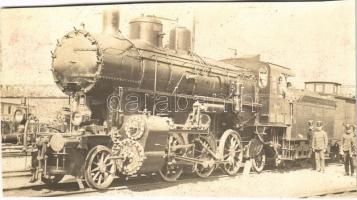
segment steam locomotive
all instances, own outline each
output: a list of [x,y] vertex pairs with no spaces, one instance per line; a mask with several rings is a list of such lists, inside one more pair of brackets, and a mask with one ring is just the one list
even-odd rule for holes
[[236,175],[246,159],[251,160],[253,168],[258,172],[262,171],[268,158],[279,164],[308,157],[309,148],[307,143],[305,118],[298,118],[299,106],[312,105],[319,109],[332,111],[323,117],[330,118],[335,107],[334,97],[293,93],[287,80],[294,75],[290,69],[272,63],[262,62],[257,59],[228,59],[219,61],[201,57],[191,51],[191,32],[185,27],[175,27],[170,33],[169,48],[162,48],[163,26],[160,20],[154,16],[141,16],[130,21],[130,31],[128,39],[119,30],[119,15],[116,11],[103,13],[103,33],[93,34],[83,29],[75,29],[67,34],[59,41],[52,55],[52,71],[55,82],[62,91],[76,100],[70,114],[70,131],[63,133],[58,132],[38,133],[36,141],[36,149],[32,152],[33,180],[41,180],[48,184],[58,183],[65,175],[71,175],[84,180],[88,186],[99,189],[108,188],[114,178],[158,172],[165,181],[176,181],[185,169],[189,169],[199,177],[208,177],[219,166],[229,175]]
[[1,143],[3,144],[3,148],[7,146],[17,145],[22,146],[26,149],[34,142],[35,137],[38,127],[38,119],[30,112],[34,109],[28,105],[26,101],[26,97],[21,99],[21,104],[6,102],[1,102],[2,111],[1,113],[2,117],[1,124]]

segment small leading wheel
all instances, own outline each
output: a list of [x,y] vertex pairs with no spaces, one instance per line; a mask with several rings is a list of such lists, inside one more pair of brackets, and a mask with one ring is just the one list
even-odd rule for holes
[[[186,149],[180,148],[175,148],[179,145],[183,145],[187,144],[187,140],[185,140],[185,138],[182,134],[178,134],[174,133],[176,134],[171,134],[168,139],[169,149],[167,149],[166,154],[166,162],[164,166],[159,170],[159,173],[162,179],[169,182],[173,182],[177,180],[181,175],[183,171],[183,167],[179,165],[177,165],[175,159],[171,157],[172,155],[173,154],[179,156],[184,156],[186,152]],[[170,156],[169,154],[170,151]]]
[[210,176],[215,169],[216,168],[215,159],[212,155],[212,153],[216,152],[216,143],[214,139],[210,136],[200,136],[195,139],[194,140],[195,149],[194,150],[194,158],[199,159],[202,161],[200,163],[196,163],[194,167],[194,171],[196,175],[202,178],[206,178]]
[[251,159],[252,160],[252,164],[253,168],[257,173],[261,173],[263,170],[265,165],[266,157],[264,149],[262,149],[260,153],[258,155]]
[[93,188],[100,189],[104,189],[110,186],[110,185],[114,179],[116,168],[115,164],[113,160],[109,158],[111,153],[111,150],[107,147],[100,145],[99,145],[90,150],[90,151],[87,156],[85,166],[85,172],[84,174],[86,183],[91,187]]
[[64,176],[64,175],[57,174],[55,175],[48,175],[42,176],[41,181],[47,185],[54,185],[60,182]]
[[241,166],[243,159],[243,148],[239,134],[235,131],[230,129],[226,131],[225,131],[222,136],[219,143],[219,151],[221,154],[223,161],[227,161],[228,163],[223,164],[223,169],[225,173],[231,176],[233,176],[237,174]]

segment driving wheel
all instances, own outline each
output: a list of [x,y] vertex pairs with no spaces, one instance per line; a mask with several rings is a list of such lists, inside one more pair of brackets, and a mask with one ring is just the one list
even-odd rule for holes
[[166,181],[171,182],[175,181],[179,178],[183,171],[183,167],[177,164],[176,165],[176,160],[172,157],[176,155],[179,156],[184,156],[186,152],[186,149],[182,148],[175,148],[179,145],[183,145],[187,144],[187,139],[181,134],[180,134],[175,133],[170,135],[168,139],[168,143],[169,145],[167,150],[166,151],[166,162],[164,166],[159,170],[159,173],[162,179]]
[[219,143],[219,151],[221,155],[222,160],[228,162],[223,164],[223,169],[225,173],[231,176],[236,175],[238,172],[241,166],[243,159],[243,148],[239,134],[235,131],[230,129],[226,131],[225,131],[222,136]]
[[216,168],[215,159],[211,154],[216,152],[216,143],[213,137],[211,136],[198,136],[194,141],[195,148],[194,149],[194,158],[201,160],[201,162],[196,163],[194,166],[194,171],[196,175],[202,178],[206,178],[210,176],[211,174],[215,169]]

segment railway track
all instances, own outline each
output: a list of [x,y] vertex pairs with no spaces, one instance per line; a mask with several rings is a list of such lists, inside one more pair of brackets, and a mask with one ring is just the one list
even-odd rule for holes
[[[49,197],[54,196],[74,196],[83,194],[88,193],[104,193],[112,191],[124,191],[128,190],[136,192],[153,190],[158,189],[172,187],[178,185],[187,183],[204,182],[218,180],[228,180],[231,178],[235,178],[226,175],[222,175],[219,169],[213,175],[205,179],[195,177],[191,174],[187,174],[183,175],[181,179],[175,182],[168,182],[162,181],[158,175],[152,175],[135,177],[131,177],[127,179],[127,180],[123,178],[117,179],[112,183],[113,187],[100,191],[87,187],[83,189],[80,189],[77,182],[75,182],[73,178],[71,182],[67,181],[54,186],[50,186],[38,183],[34,185],[29,185],[21,187],[7,188],[3,189],[4,196],[30,196],[34,197],[43,196]],[[356,188],[341,188],[343,189],[330,190],[327,192],[321,191],[312,193],[300,194],[294,196],[304,198],[309,197],[338,196],[353,196],[356,192]],[[280,173],[281,169],[277,169],[267,169],[260,174],[271,173]],[[237,176],[245,176],[240,174]],[[249,174],[254,176],[256,174]]]
[[[128,181],[126,185],[117,186],[108,188],[109,189],[102,190],[99,192],[118,191],[127,190],[138,191],[142,191],[154,189],[159,189],[187,183],[190,183],[196,181],[210,181],[220,179],[229,178],[231,178],[226,175],[222,175],[218,176],[213,176],[206,178],[208,179],[193,178],[187,178],[181,179],[175,182],[168,182],[161,180],[156,179],[156,180],[149,179],[145,180],[141,180],[141,183],[137,183],[138,179],[132,182]],[[87,189],[70,192],[64,192],[66,193],[58,192],[60,193],[55,192],[48,195],[43,195],[48,197],[57,196],[66,196],[77,195],[85,193],[92,193],[97,192],[99,191],[91,188],[85,188]]]
[[[79,191],[71,191],[70,190],[69,194],[75,193],[79,192],[79,193],[88,192],[96,192],[99,190],[93,190],[90,188],[85,188],[84,190],[80,191],[79,190],[78,183],[73,181],[73,178],[69,180],[68,179],[56,185],[51,187],[42,183],[43,182],[37,182],[29,185],[17,187],[13,187],[3,188],[4,193],[7,192],[21,191],[32,190],[38,191],[43,189],[50,190],[57,190],[70,189],[72,188]],[[181,179],[173,183],[178,183],[185,180],[212,180],[216,178],[230,177],[226,175],[223,175],[221,170],[217,169],[211,176],[205,179],[199,178],[192,178],[193,174],[187,174],[182,176],[183,179]],[[24,178],[28,177],[30,179],[31,175],[30,170],[25,170],[21,171],[15,171],[3,172],[3,179],[12,178]],[[135,176],[128,178],[129,183],[135,182],[135,179],[140,180],[145,179],[143,180],[148,180],[148,177],[152,177],[150,184],[155,183],[151,181],[159,180],[164,183],[169,183],[162,181],[158,174],[153,175],[155,176],[139,176],[139,178]],[[119,185],[121,181],[125,184],[122,179],[118,179],[113,182],[112,186],[113,185]],[[275,169],[267,169],[261,173],[268,173],[277,170]],[[122,188],[124,186],[120,186],[116,187],[112,187],[106,190],[113,190]],[[240,173],[242,174],[243,168],[242,168]]]
[[67,196],[78,195],[86,193],[102,192],[115,191],[128,190],[139,191],[169,187],[181,184],[197,181],[201,182],[221,179],[234,178],[229,176],[220,174],[218,175],[214,175],[204,179],[187,175],[181,179],[174,182],[167,182],[162,180],[158,175],[154,176],[132,177],[127,180],[123,179],[118,179],[114,181],[112,185],[118,185],[100,191],[95,189],[89,188],[80,189],[77,182],[72,182],[60,183],[54,186],[50,186],[42,184],[21,187],[15,188],[4,188],[3,192],[5,196],[12,196],[14,195],[19,196],[20,193],[22,197],[23,196],[35,197],[38,196],[48,197],[57,196]]
[[14,157],[30,157],[31,155],[31,154],[30,150],[24,150],[23,146],[4,146],[6,147],[2,147],[2,156],[3,158]]
[[321,191],[310,194],[305,194],[301,196],[300,197],[300,198],[304,198],[325,197],[332,197],[347,196],[351,197],[356,196],[357,198],[357,186],[353,186],[355,187],[341,188],[337,189],[328,191],[329,192],[323,191]]
[[20,170],[18,171],[6,171],[2,172],[2,175],[3,179],[8,178],[26,177],[30,177],[31,175],[31,171],[29,170]]
[[[131,177],[126,180],[121,178],[114,181],[112,185],[117,185],[100,191],[87,187],[83,189],[80,189],[78,183],[73,181],[60,183],[54,186],[50,186],[40,183],[25,186],[21,187],[5,188],[4,187],[3,192],[5,196],[17,196],[21,193],[21,196],[44,196],[48,197],[55,196],[67,196],[78,195],[86,193],[105,192],[112,191],[131,190],[138,191],[162,188],[169,187],[186,183],[199,182],[203,182],[208,181],[225,179],[234,178],[235,176],[232,177],[227,175],[222,174],[223,172],[218,169],[209,177],[204,179],[196,177],[192,174],[185,174],[178,180],[174,182],[168,182],[164,181],[160,178],[158,174],[152,175],[147,176]],[[282,171],[279,169],[274,169],[268,169],[264,170],[261,174]],[[236,176],[243,176],[242,172]]]
[[[4,189],[4,196],[11,196],[12,192],[18,196],[19,193],[24,196],[35,197],[41,196],[42,197],[70,196],[74,196],[83,194],[96,193],[104,193],[112,191],[123,191],[128,190],[138,192],[151,190],[156,189],[161,189],[178,185],[195,182],[209,182],[213,180],[226,180],[235,177],[232,177],[225,175],[216,174],[205,179],[199,178],[194,177],[186,175],[181,179],[175,182],[167,182],[163,181],[157,176],[133,177],[126,181],[123,179],[119,179],[114,182],[113,185],[118,185],[100,191],[90,188],[79,189],[78,184],[75,182],[61,183],[55,186],[50,187],[44,185],[40,185],[18,188],[8,189]],[[320,191],[312,193],[307,193],[302,195],[296,196],[300,198],[321,197],[338,197],[342,196],[351,197],[357,195],[355,186],[348,188],[341,188],[333,190],[327,191]],[[272,170],[264,172],[267,173],[272,172]]]

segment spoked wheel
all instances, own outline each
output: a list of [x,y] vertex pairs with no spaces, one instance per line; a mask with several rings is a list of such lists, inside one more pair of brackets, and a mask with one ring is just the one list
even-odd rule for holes
[[202,178],[206,178],[210,176],[211,174],[215,169],[216,168],[215,159],[211,154],[210,151],[214,153],[215,151],[216,153],[216,145],[215,141],[212,137],[208,136],[200,136],[194,140],[195,149],[194,150],[194,158],[199,159],[203,161],[202,163],[196,163],[194,167],[194,171],[196,175]]
[[100,189],[104,189],[110,186],[114,178],[116,170],[116,168],[115,164],[113,160],[109,158],[111,153],[110,149],[104,146],[100,145],[99,145],[95,147],[88,153],[86,160],[85,169],[85,180],[88,185],[93,188]]
[[236,131],[232,130],[229,130],[225,131],[220,140],[219,144],[220,152],[222,156],[223,161],[228,161],[228,163],[224,163],[223,165],[223,169],[225,173],[231,176],[236,175],[238,172],[241,166],[243,159],[243,145],[241,144],[241,140],[239,135]]
[[57,175],[50,175],[42,176],[41,181],[47,185],[54,185],[60,182],[64,176],[65,175],[61,175],[55,174]]
[[[171,149],[167,149],[166,154],[167,154],[166,158],[167,158],[165,165],[159,170],[159,173],[162,179],[169,182],[173,182],[177,180],[181,175],[183,171],[183,167],[179,165],[177,165],[175,160],[176,159],[172,158],[172,155],[184,156],[186,152],[186,150],[181,148],[182,149],[176,149],[177,146],[187,144],[187,141],[183,135],[174,133],[176,134],[169,135],[169,148]],[[169,154],[170,151],[170,156]]]
[[252,159],[252,164],[253,168],[257,173],[261,173],[263,171],[266,160],[266,157],[264,149],[259,153],[259,154]]

